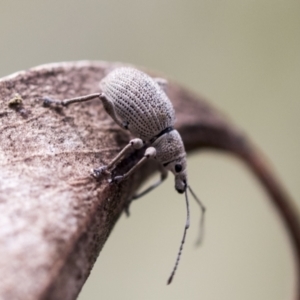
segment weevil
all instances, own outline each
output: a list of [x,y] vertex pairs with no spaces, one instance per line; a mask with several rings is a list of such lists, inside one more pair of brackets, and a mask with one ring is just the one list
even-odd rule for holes
[[134,149],[140,149],[146,144],[147,147],[141,160],[126,173],[110,179],[111,182],[117,183],[127,178],[140,166],[148,159],[154,159],[159,162],[160,179],[142,192],[134,196],[131,200],[137,199],[154,189],[164,181],[167,177],[168,171],[171,171],[175,177],[175,189],[180,193],[185,193],[187,213],[184,231],[176,261],[167,283],[170,284],[172,281],[178,266],[190,221],[190,217],[189,202],[187,192],[189,190],[201,209],[200,232],[198,243],[202,237],[205,208],[188,184],[187,173],[186,153],[182,139],[178,131],[174,129],[175,119],[175,112],[172,104],[165,92],[167,81],[160,78],[152,78],[145,73],[136,69],[129,67],[122,67],[115,69],[100,81],[100,92],[70,99],[61,100],[57,100],[47,97],[43,97],[44,104],[48,104],[54,103],[58,105],[67,106],[72,103],[88,101],[97,98],[101,100],[105,110],[116,123],[122,128],[130,131],[136,138],[132,139],[108,165],[96,168],[91,171],[92,175],[96,178],[101,177],[104,173],[109,174],[118,161],[122,158],[130,151]]

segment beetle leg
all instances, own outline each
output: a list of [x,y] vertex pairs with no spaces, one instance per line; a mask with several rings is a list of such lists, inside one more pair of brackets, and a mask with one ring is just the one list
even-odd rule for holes
[[120,119],[117,115],[115,110],[115,106],[114,106],[113,102],[108,99],[107,98],[103,92],[99,97],[103,104],[105,110],[110,116],[121,128],[128,129],[128,123],[121,120]]
[[130,214],[130,213],[129,209],[132,202],[133,201],[138,199],[145,195],[157,187],[162,183],[164,182],[168,175],[168,171],[161,165],[159,166],[159,170],[161,174],[160,179],[155,182],[143,191],[135,195],[129,200],[125,209],[125,212],[128,217]]
[[167,178],[168,174],[168,172],[164,167],[160,166],[160,179],[155,182],[143,191],[137,194],[132,197],[131,201],[136,200],[140,198],[148,193],[157,187]]
[[109,171],[108,170],[112,168],[122,157],[132,149],[137,149],[135,150],[142,148],[143,144],[143,142],[141,139],[137,138],[131,140],[130,141],[119,153],[107,166],[102,166],[98,168],[92,169],[91,173],[95,178],[99,178],[101,175],[105,173],[109,173]]
[[58,100],[51,98],[47,96],[42,97],[39,99],[43,100],[45,106],[49,106],[50,104],[54,104],[63,106],[67,106],[70,104],[79,102],[83,102],[88,101],[93,99],[98,98],[102,95],[98,93],[93,93],[95,94],[91,94],[74,98],[66,99],[62,100]]
[[151,158],[155,158],[156,154],[156,149],[153,147],[148,147],[146,150],[144,155],[142,159],[135,165],[126,173],[122,175],[116,176],[110,180],[112,181],[110,182],[117,182],[117,183],[122,181],[123,180],[127,178],[140,166],[148,159]]
[[153,78],[156,82],[161,88],[163,91],[167,91],[166,90],[168,84],[168,81],[166,79],[157,77],[158,78]]

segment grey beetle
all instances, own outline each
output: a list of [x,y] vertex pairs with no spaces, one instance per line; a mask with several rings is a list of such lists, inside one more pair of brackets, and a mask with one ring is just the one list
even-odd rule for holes
[[177,269],[190,220],[189,203],[187,193],[188,188],[201,209],[200,232],[198,243],[202,237],[205,208],[187,183],[186,154],[181,136],[174,127],[175,121],[175,111],[169,99],[164,90],[166,85],[166,81],[159,78],[152,78],[146,74],[136,69],[128,67],[120,67],[110,72],[106,77],[101,80],[100,85],[101,92],[84,96],[60,101],[45,97],[42,98],[45,104],[49,104],[54,103],[59,105],[66,106],[72,103],[87,101],[96,98],[101,100],[106,111],[118,125],[127,130],[138,137],[129,141],[128,145],[106,166],[99,167],[92,170],[92,175],[96,178],[101,177],[104,173],[109,174],[118,161],[132,149],[141,149],[145,143],[147,146],[143,158],[125,174],[112,178],[111,181],[117,183],[125,179],[131,174],[148,159],[156,159],[159,163],[161,175],[160,180],[155,183],[142,192],[134,196],[131,200],[134,200],[144,195],[162,183],[167,177],[168,171],[171,171],[175,177],[175,189],[180,193],[185,193],[187,212],[186,222],[184,232],[175,264],[171,274],[168,280],[168,284],[171,283]]

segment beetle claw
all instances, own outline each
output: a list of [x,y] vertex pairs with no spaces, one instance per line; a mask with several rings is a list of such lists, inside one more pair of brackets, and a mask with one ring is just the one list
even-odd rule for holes
[[116,177],[109,179],[109,183],[119,183],[123,180],[123,176],[121,175],[117,176],[114,176]]
[[94,178],[99,179],[102,175],[107,174],[109,174],[109,171],[107,171],[107,166],[101,166],[103,167],[96,168],[91,170],[91,174]]

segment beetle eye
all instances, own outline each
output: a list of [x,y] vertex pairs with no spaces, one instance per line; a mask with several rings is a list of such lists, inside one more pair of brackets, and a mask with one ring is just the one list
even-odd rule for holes
[[176,164],[175,167],[176,174],[177,173],[181,172],[182,168],[182,165],[178,164]]

